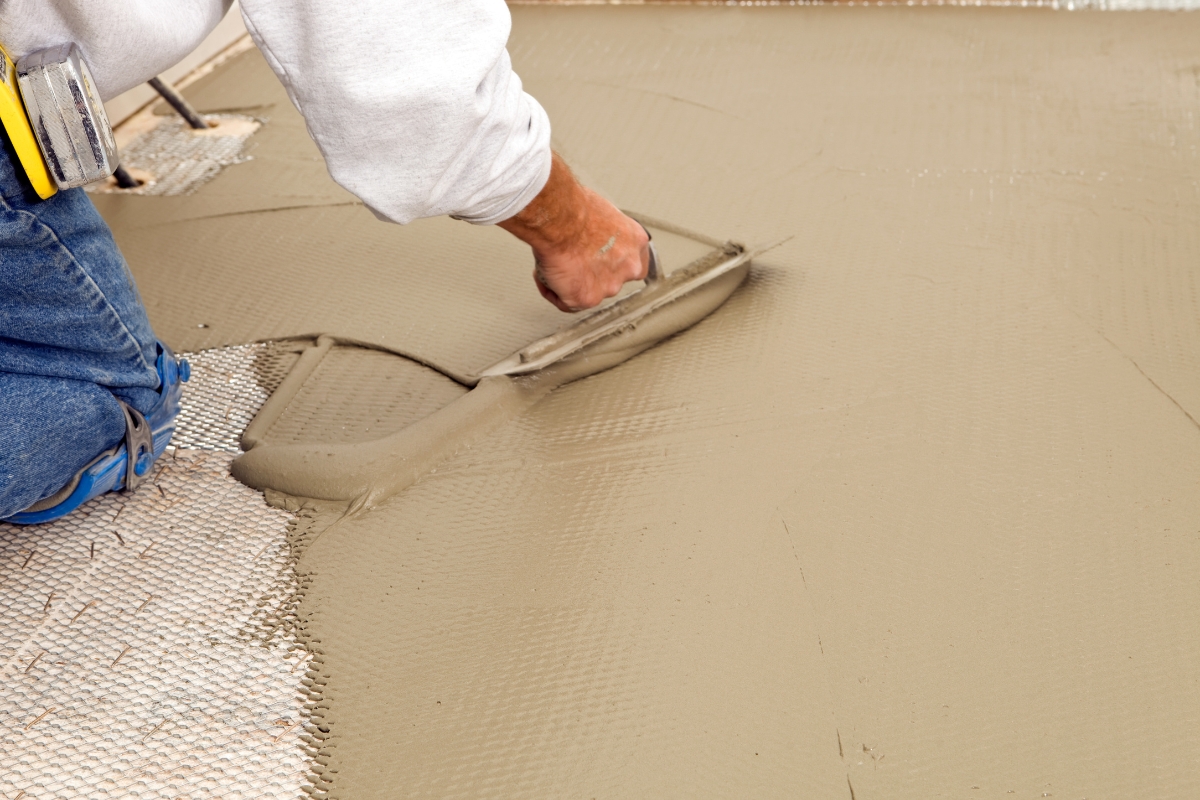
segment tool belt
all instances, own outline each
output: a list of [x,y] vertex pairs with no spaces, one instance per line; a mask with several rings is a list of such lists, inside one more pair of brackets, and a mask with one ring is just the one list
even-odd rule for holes
[[25,174],[37,195],[44,200],[60,189],[75,188],[111,175],[119,163],[115,138],[89,71],[76,44],[66,44],[30,53],[15,63],[0,45],[0,119]]

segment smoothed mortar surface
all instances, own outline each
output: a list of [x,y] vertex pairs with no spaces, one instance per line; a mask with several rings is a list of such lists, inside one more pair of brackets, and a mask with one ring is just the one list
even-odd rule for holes
[[[1200,320],[1197,304],[1200,17],[1183,14],[1068,14],[1008,8],[514,8],[513,60],[528,87],[550,111],[560,149],[625,205],[743,242],[796,237],[761,260],[746,287],[697,327],[617,368],[559,389],[505,428],[373,511],[333,523],[303,555],[303,620],[323,662],[331,789],[340,797],[849,797],[857,798],[1194,797],[1199,791],[1200,640],[1189,612],[1199,604]],[[107,207],[158,324],[192,346],[362,325],[360,339],[399,349],[430,345],[469,365],[486,333],[519,340],[553,319],[523,300],[529,257],[495,230],[462,237],[448,221],[427,223],[428,235],[398,233],[351,206],[184,221],[203,192],[155,225],[125,224],[134,197]],[[221,313],[223,329],[194,329],[184,288]],[[466,283],[484,299],[440,306],[427,301]],[[215,108],[248,84],[221,90],[219,72],[205,88]],[[485,301],[512,299],[511,316],[497,323]],[[497,289],[499,260],[523,277]],[[238,166],[203,190],[233,186]],[[419,298],[389,318],[386,302]],[[163,262],[179,240],[193,249]]]

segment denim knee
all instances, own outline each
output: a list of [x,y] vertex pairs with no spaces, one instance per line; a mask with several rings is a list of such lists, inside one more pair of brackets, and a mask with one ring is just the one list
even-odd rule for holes
[[106,389],[90,382],[0,372],[0,519],[22,510],[59,490],[99,454],[123,441],[125,430],[124,415],[115,397]]

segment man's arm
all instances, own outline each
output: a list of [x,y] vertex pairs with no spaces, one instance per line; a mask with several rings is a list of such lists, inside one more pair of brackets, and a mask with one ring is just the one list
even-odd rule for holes
[[574,311],[589,308],[618,293],[625,282],[645,278],[649,262],[648,235],[637,222],[626,216],[601,196],[579,183],[559,155],[554,152],[549,179],[538,195],[519,213],[497,224],[531,246],[535,259],[534,279],[541,294],[562,311]]
[[597,194],[578,184],[565,163],[550,151],[550,123],[542,107],[524,91],[506,52],[511,18],[504,0],[363,0],[350,4],[334,0],[305,0],[299,4],[241,0],[246,25],[303,116],[336,181],[364,201],[380,217],[403,224],[416,218],[446,214],[478,224],[498,224],[533,247],[539,291],[563,311],[587,308],[616,293],[625,281],[644,277],[648,261],[647,237],[643,229]]
[[241,0],[247,27],[303,117],[336,182],[358,197],[381,218],[403,224],[422,217],[449,215],[477,224],[495,224],[526,206],[545,184],[550,167],[550,122],[543,108],[524,91],[506,50],[511,20],[505,0],[302,0],[282,3],[271,0]]

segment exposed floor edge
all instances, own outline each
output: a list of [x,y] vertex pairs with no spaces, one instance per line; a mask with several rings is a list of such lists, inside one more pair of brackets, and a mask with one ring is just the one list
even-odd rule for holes
[[30,799],[155,797],[295,799],[305,793],[319,798],[327,784],[318,761],[327,731],[319,710],[325,679],[316,652],[308,649],[295,613],[302,589],[294,566],[311,535],[312,508],[279,501],[272,509],[258,493],[238,484],[228,473],[239,432],[297,356],[292,343],[264,343],[182,354],[193,364],[172,446],[138,492],[104,494],[62,520],[37,526],[0,526],[0,672],[7,686],[0,701],[1,794]]

